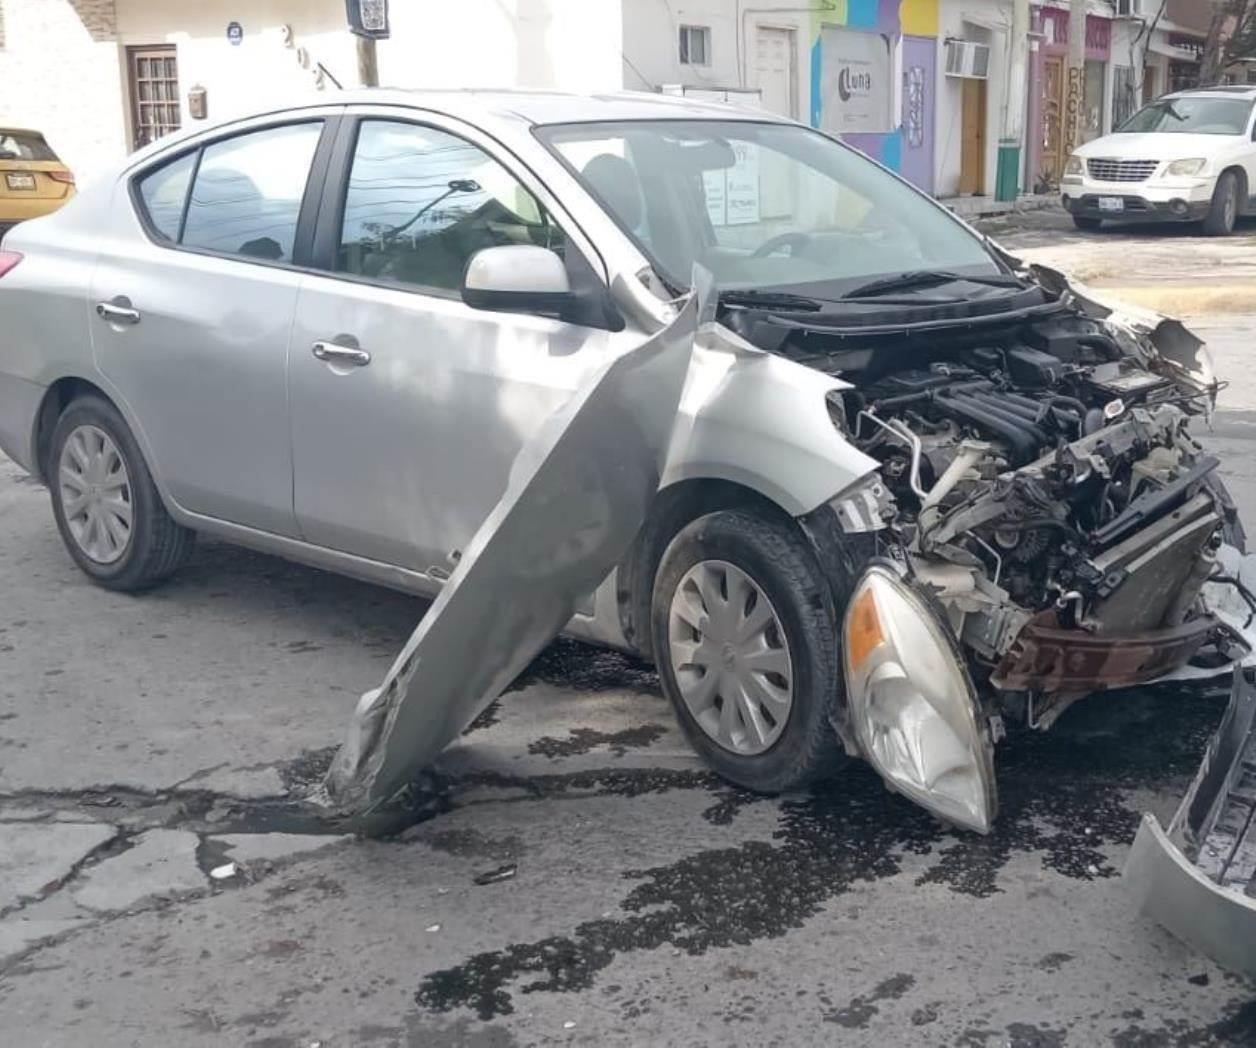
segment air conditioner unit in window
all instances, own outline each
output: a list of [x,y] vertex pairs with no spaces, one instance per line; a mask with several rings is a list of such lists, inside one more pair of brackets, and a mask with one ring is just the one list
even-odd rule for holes
[[1115,0],[1116,13],[1118,17],[1141,18],[1144,13],[1144,0]]
[[990,49],[988,45],[963,40],[951,39],[946,41],[946,75],[954,77],[986,79],[988,75]]

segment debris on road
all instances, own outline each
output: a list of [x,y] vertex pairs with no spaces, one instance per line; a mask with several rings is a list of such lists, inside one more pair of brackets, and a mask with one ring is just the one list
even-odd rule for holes
[[517,873],[517,864],[510,863],[478,875],[473,878],[473,883],[480,886],[489,885],[514,878]]
[[1124,879],[1140,908],[1178,938],[1229,969],[1256,977],[1256,669],[1236,668],[1231,699],[1221,723],[1209,745],[1197,775],[1168,826],[1163,828],[1154,815],[1145,813],[1124,870]]
[[241,874],[242,868],[236,862],[230,862],[213,868],[210,872],[210,877],[215,880],[225,880],[233,878]]

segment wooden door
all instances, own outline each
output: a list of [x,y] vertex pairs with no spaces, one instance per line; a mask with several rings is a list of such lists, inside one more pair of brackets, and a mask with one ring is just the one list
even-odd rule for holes
[[133,135],[133,147],[137,149],[167,134],[179,129],[181,125],[181,111],[178,80],[176,47],[172,45],[128,48],[128,79]]
[[1040,179],[1050,185],[1058,185],[1063,172],[1064,163],[1067,158],[1065,154],[1063,120],[1065,108],[1065,69],[1063,57],[1058,56],[1045,58],[1042,110],[1042,149],[1040,159]]
[[985,190],[986,126],[986,80],[967,78],[963,80],[962,111],[961,163],[959,189],[961,195],[983,195]]
[[1156,98],[1158,93],[1156,88],[1157,70],[1151,66],[1145,66],[1143,74],[1142,101],[1145,104],[1152,101]]

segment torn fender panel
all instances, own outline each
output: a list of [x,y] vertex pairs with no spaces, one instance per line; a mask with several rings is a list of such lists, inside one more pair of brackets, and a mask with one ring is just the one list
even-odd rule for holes
[[1124,871],[1124,880],[1141,908],[1177,937],[1229,969],[1256,977],[1256,691],[1252,670],[1236,670],[1230,703],[1192,785],[1167,830],[1150,814],[1145,813]]
[[1212,393],[1214,401],[1218,385],[1214,363],[1205,343],[1178,320],[1153,311],[1104,297],[1102,290],[1097,291],[1044,264],[1033,264],[1027,268],[1043,286],[1057,294],[1067,292],[1085,315],[1104,320],[1111,327],[1129,336],[1136,342],[1141,339],[1146,340],[1159,358],[1167,362],[1195,387]]
[[465,550],[455,571],[399,655],[380,688],[363,696],[325,785],[334,807],[363,821],[388,805],[511,682],[571,618],[580,599],[594,589],[621,558],[644,521],[657,490],[693,346],[699,295],[691,295],[668,326],[603,367],[523,448],[513,466],[505,494]]

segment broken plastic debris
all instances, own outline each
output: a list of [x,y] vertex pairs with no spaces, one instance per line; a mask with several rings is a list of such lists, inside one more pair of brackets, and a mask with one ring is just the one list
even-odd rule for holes
[[440,931],[442,924],[436,923],[426,927],[425,932],[432,933]]
[[241,871],[241,867],[235,862],[230,862],[213,868],[210,872],[210,877],[215,880],[224,880],[232,878],[238,875]]
[[408,800],[413,779],[489,705],[570,620],[580,600],[599,585],[632,544],[658,489],[692,352],[700,298],[711,291],[708,277],[677,311],[669,324],[607,363],[527,441],[516,458],[502,498],[464,550],[454,571],[378,688],[363,694],[325,784],[331,804],[355,820],[359,832],[386,832]]
[[567,1021],[563,1023],[563,1029],[573,1029],[577,1024],[573,1021]]
[[473,877],[473,882],[477,885],[487,885],[514,878],[517,872],[517,864],[509,863]]

